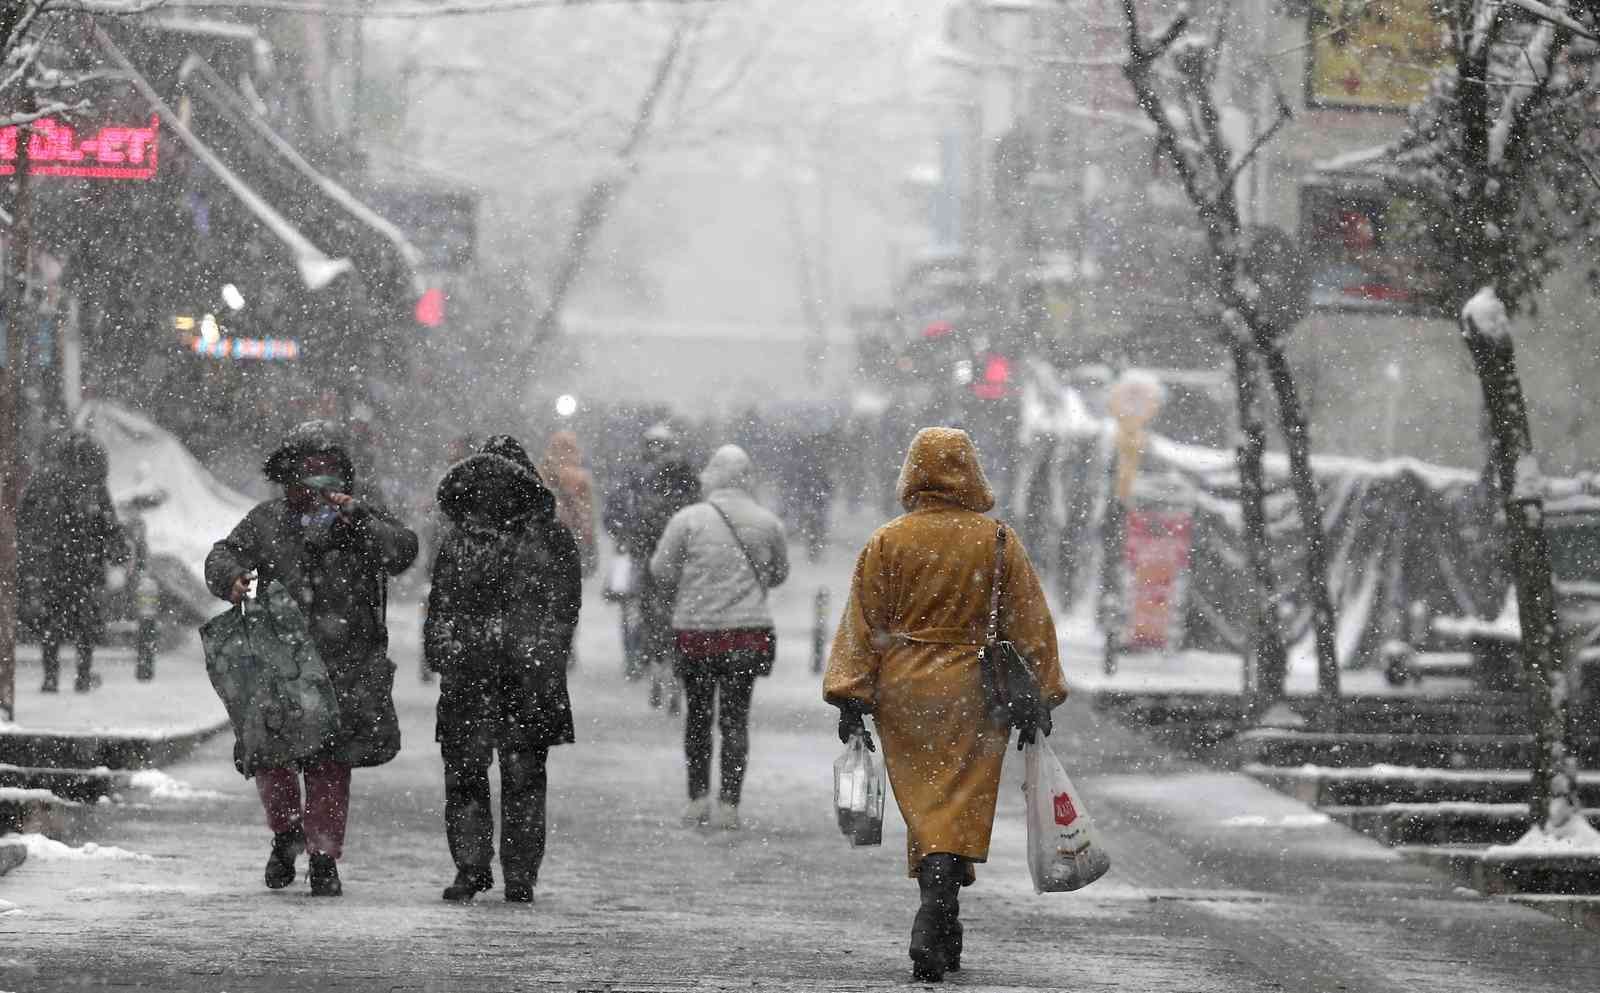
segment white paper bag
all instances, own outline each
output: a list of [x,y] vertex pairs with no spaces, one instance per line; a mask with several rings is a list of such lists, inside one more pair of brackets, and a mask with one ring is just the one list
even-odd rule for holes
[[1058,759],[1042,738],[1024,748],[1025,771],[1024,788],[1027,812],[1028,864],[1036,892],[1068,892],[1087,886],[1105,874],[1110,868],[1110,859],[1094,831],[1088,812]]

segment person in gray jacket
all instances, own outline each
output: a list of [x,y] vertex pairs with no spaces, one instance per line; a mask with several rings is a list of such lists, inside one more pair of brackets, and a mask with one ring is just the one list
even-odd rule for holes
[[[749,491],[752,461],[740,447],[727,444],[715,452],[700,477],[705,499],[680,510],[669,522],[649,563],[651,574],[662,587],[675,591],[673,614],[677,672],[686,692],[685,744],[689,801],[683,820],[688,827],[712,823],[728,831],[739,828],[738,809],[748,754],[748,719],[755,679],[771,672],[776,644],[767,591],[785,582],[789,569],[786,534],[779,518],[756,503]],[[721,731],[721,788],[715,812],[709,798],[713,714]]]

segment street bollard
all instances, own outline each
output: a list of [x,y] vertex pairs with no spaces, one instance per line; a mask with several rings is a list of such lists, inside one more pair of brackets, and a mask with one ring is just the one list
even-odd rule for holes
[[146,572],[142,572],[135,588],[135,610],[137,621],[136,662],[135,676],[138,681],[153,680],[158,636],[157,621],[160,604],[160,589],[155,580]]
[[814,609],[812,635],[812,672],[819,675],[823,670],[827,644],[827,628],[830,611],[830,593],[826,587],[819,587],[814,598]]

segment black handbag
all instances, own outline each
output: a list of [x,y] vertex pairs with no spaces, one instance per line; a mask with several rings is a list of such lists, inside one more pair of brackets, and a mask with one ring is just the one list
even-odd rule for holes
[[[716,512],[726,526],[751,569],[756,583],[764,601],[768,596],[769,592],[756,562],[733,523],[724,510],[708,498],[705,502]],[[763,647],[753,660],[753,670],[760,676],[770,676],[776,660],[776,632],[774,628],[765,640]]]
[[1050,733],[1051,721],[1034,668],[1014,643],[1000,638],[999,619],[1001,592],[1004,580],[1007,531],[1003,524],[997,530],[994,574],[989,605],[989,614],[984,646],[980,649],[980,668],[989,718],[995,726],[1027,733],[1041,731],[1046,735]]

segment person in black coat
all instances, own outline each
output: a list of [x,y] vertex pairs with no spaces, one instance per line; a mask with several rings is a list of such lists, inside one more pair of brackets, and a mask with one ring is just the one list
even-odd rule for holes
[[106,584],[106,565],[125,563],[129,557],[126,536],[117,519],[108,488],[108,460],[106,450],[90,436],[75,432],[66,435],[52,453],[52,461],[33,478],[20,499],[17,515],[21,622],[38,635],[42,645],[44,677],[41,691],[58,692],[60,644],[71,643],[77,647],[76,692],[88,692],[99,682],[92,672],[93,648],[104,629],[102,601]]
[[488,767],[498,752],[502,789],[501,864],[507,901],[531,902],[545,850],[546,764],[549,747],[574,742],[574,729],[566,681],[567,665],[581,605],[581,559],[575,538],[555,517],[555,501],[518,441],[502,434],[448,471],[438,489],[438,504],[448,523],[435,564],[423,640],[427,664],[441,676],[436,737],[441,746],[445,773],[447,841],[458,873],[442,895],[448,901],[465,901],[492,887],[493,825]]
[[641,461],[625,477],[624,485],[606,500],[604,524],[622,553],[633,559],[633,574],[638,585],[624,611],[624,650],[627,676],[631,679],[647,674],[650,678],[649,702],[653,709],[665,703],[672,714],[678,712],[681,693],[671,669],[676,656],[671,625],[674,591],[662,588],[650,575],[648,563],[668,522],[680,510],[700,500],[699,472],[683,457],[677,437],[666,424],[656,424],[644,434]]

